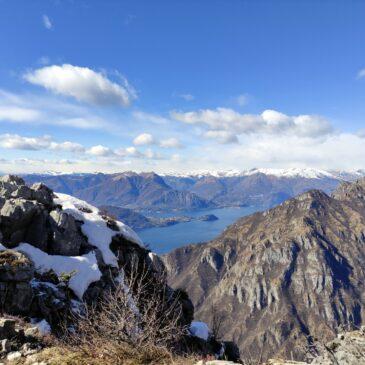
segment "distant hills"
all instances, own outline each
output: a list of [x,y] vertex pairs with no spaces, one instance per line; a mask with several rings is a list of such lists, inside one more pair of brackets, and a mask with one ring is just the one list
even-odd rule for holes
[[28,183],[43,182],[49,186],[55,191],[70,194],[95,205],[110,205],[139,210],[176,210],[181,209],[190,210],[229,206],[237,206],[252,205],[266,207],[271,207],[282,202],[286,199],[311,189],[320,189],[326,192],[332,192],[341,181],[351,181],[365,175],[365,171],[328,171],[312,169],[256,169],[244,171],[210,172],[183,175],[173,174],[159,175],[155,173],[143,173],[127,172],[112,174],[32,174],[23,176]]

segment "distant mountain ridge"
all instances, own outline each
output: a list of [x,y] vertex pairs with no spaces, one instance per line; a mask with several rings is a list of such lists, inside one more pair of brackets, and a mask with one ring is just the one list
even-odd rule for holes
[[25,180],[29,183],[42,182],[49,186],[55,191],[73,195],[95,205],[110,205],[139,210],[173,210],[182,209],[189,210],[228,206],[252,205],[265,207],[271,207],[282,202],[286,199],[311,189],[319,189],[329,193],[335,189],[341,181],[352,181],[365,175],[365,171],[361,170],[353,171],[329,171],[305,168],[307,169],[291,168],[293,169],[256,169],[241,171],[211,172],[186,174],[167,174],[159,175],[153,172],[145,173],[126,172],[111,174],[96,173],[84,174],[57,174],[53,173],[24,175]]

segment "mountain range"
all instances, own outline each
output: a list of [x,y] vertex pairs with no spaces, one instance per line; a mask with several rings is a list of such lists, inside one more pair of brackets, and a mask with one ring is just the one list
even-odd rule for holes
[[241,354],[248,354],[255,360],[277,357],[304,359],[307,346],[312,346],[316,339],[328,340],[341,328],[358,328],[365,318],[365,178],[352,183],[344,182],[335,190],[331,196],[320,190],[311,190],[286,201],[274,208],[242,218],[225,230],[219,237],[207,243],[179,248],[163,257],[172,287],[185,289],[195,305],[196,317],[211,324],[218,323],[225,329],[226,339],[233,340],[239,345]]
[[139,210],[175,210],[179,209],[190,210],[229,206],[236,206],[253,205],[268,208],[280,203],[289,198],[312,189],[319,189],[329,193],[335,189],[341,181],[352,181],[360,177],[365,176],[365,172],[361,170],[348,172],[344,171],[328,171],[305,168],[306,169],[294,168],[290,169],[256,169],[243,171],[207,172],[192,174],[166,174],[125,172],[113,174],[32,174],[23,176],[27,183],[43,182],[55,191],[72,195],[98,206],[103,205],[109,205]]

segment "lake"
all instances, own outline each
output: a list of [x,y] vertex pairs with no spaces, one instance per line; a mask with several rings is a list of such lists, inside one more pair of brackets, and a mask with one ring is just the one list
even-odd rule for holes
[[215,214],[219,219],[215,221],[194,221],[182,223],[166,227],[158,227],[141,230],[137,233],[145,243],[148,244],[151,250],[159,254],[164,254],[176,248],[192,243],[206,242],[216,237],[229,225],[233,223],[239,218],[253,213],[261,209],[260,207],[250,207],[231,207],[216,209],[209,209],[189,211],[182,211],[157,214],[154,214],[155,217],[163,217],[180,216],[184,215],[193,217],[197,217],[208,214]]

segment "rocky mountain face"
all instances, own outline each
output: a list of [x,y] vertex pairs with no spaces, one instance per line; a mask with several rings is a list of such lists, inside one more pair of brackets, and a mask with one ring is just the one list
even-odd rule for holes
[[238,173],[212,173],[189,175],[165,175],[161,176],[154,173],[139,173],[127,172],[115,174],[80,174],[58,175],[27,175],[23,177],[28,183],[43,182],[55,191],[72,195],[96,205],[111,205],[141,210],[180,209],[195,209],[210,208],[216,206],[230,206],[253,205],[269,208],[303,192],[313,189],[320,189],[330,194],[342,181],[351,181],[365,174],[361,171],[351,173],[341,172],[332,172],[310,169],[293,169],[283,170],[257,169]]
[[275,356],[303,360],[306,352],[305,347],[314,343],[315,338],[320,338],[324,341],[331,339],[341,327],[349,329],[358,327],[363,322],[365,305],[365,179],[352,183],[344,183],[330,196],[320,190],[313,190],[286,201],[273,209],[242,218],[228,228],[216,239],[208,243],[180,248],[165,256],[164,260],[173,287],[186,289],[196,308],[196,317],[209,323],[216,322],[222,323],[225,338],[234,341],[239,345],[242,357],[264,360]]

